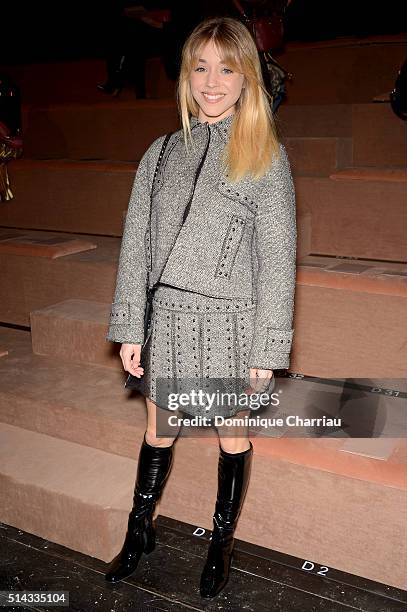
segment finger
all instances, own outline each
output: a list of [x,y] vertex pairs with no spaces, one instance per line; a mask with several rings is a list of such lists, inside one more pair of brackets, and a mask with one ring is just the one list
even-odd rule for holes
[[127,357],[125,360],[125,370],[131,373],[134,373],[140,365],[137,361],[132,360],[131,358]]
[[144,374],[144,372],[143,368],[134,368],[136,369],[130,368],[132,369],[127,370],[130,374],[139,378]]
[[258,380],[258,388],[259,392],[263,392],[268,388],[270,379],[270,374],[271,376],[270,370],[259,369],[258,372],[259,379]]
[[259,382],[259,372],[260,370],[256,368],[252,368],[250,371],[250,383],[252,388],[256,393],[259,392],[260,385]]
[[257,379],[256,372],[257,372],[256,369],[252,368],[250,368],[249,373],[250,384],[254,384]]

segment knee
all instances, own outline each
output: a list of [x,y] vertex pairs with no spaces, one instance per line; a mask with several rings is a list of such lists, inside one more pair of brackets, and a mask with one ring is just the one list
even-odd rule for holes
[[168,447],[173,445],[177,437],[157,437],[154,432],[147,429],[145,435],[145,439],[148,445],[162,448],[163,447]]
[[251,447],[249,439],[243,439],[223,438],[220,443],[221,448],[228,453],[237,453],[242,452],[247,450]]

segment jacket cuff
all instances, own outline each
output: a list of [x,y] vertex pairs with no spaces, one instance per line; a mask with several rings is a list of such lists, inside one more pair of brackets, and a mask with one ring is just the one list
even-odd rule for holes
[[290,354],[294,329],[286,330],[281,330],[271,327],[267,327],[264,332],[254,337],[249,355],[248,364],[248,368],[273,369],[284,369],[289,367],[290,363]]
[[114,302],[111,306],[109,327],[106,341],[134,344],[143,344],[144,338],[144,312],[142,312],[130,302]]

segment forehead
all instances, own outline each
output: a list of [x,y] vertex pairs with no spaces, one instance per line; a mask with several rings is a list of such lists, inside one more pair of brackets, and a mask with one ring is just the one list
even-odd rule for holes
[[209,41],[202,43],[196,50],[195,54],[198,59],[207,59],[212,58],[218,60],[223,60],[225,55],[218,45],[215,44],[213,40],[209,40]]
[[195,61],[209,62],[213,62],[221,64],[225,64],[226,63],[238,68],[239,63],[232,49],[226,47],[222,49],[222,46],[211,39],[211,40],[202,43],[195,51]]

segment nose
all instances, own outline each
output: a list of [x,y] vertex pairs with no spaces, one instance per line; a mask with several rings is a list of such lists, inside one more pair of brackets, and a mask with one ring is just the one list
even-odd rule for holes
[[214,88],[217,87],[219,79],[217,74],[215,70],[208,69],[206,76],[206,86],[210,88]]

